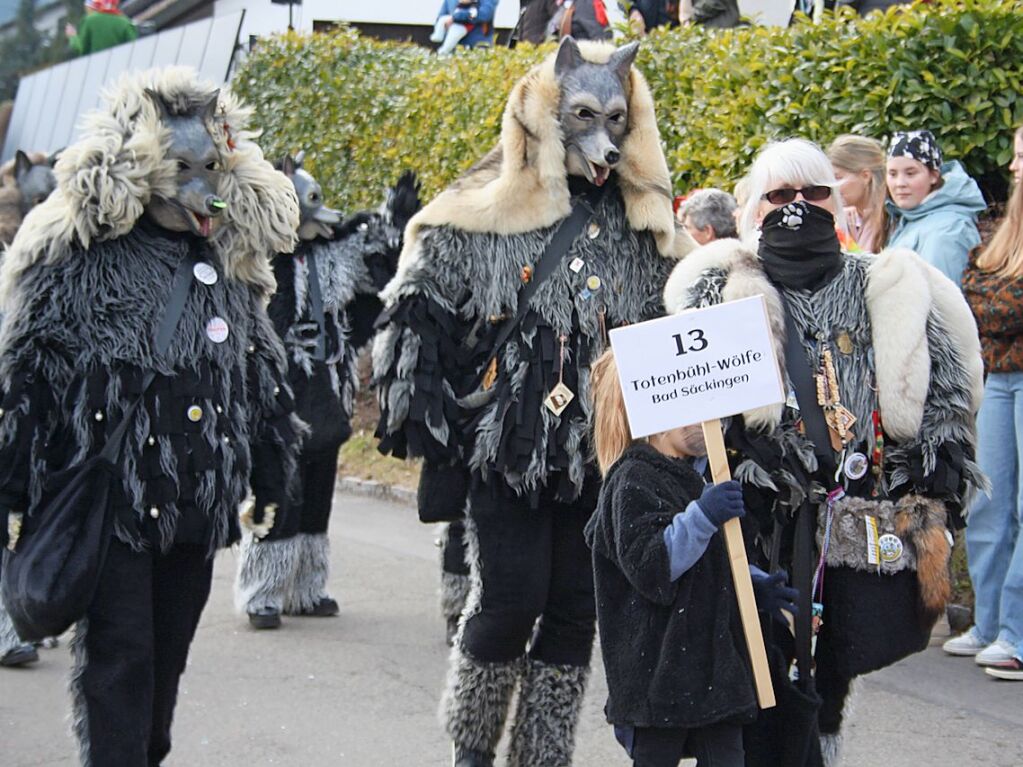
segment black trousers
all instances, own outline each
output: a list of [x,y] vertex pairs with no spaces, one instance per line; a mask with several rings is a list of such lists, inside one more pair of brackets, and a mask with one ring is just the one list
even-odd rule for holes
[[743,767],[745,762],[741,726],[734,724],[718,724],[700,728],[687,729],[669,728],[635,728],[632,756],[634,767],[676,767],[683,758],[691,757],[697,759],[697,767]]
[[584,494],[584,499],[571,504],[555,501],[552,493],[545,493],[537,510],[530,507],[529,500],[510,497],[482,483],[471,490],[470,517],[477,533],[482,587],[480,610],[467,620],[462,639],[463,648],[475,660],[487,663],[506,663],[522,656],[532,636],[529,657],[546,664],[589,665],[595,629],[595,603],[591,557],[583,536],[584,527],[593,511],[592,494]]
[[76,666],[72,687],[76,700],[77,731],[93,767],[149,767],[160,764],[171,749],[170,733],[180,676],[185,670],[189,647],[210,592],[213,564],[204,547],[179,545],[165,554],[133,551],[115,538],[111,544],[94,600],[86,615],[84,637],[75,638]]
[[300,458],[300,468],[302,495],[301,514],[298,532],[312,534],[326,533],[328,529],[338,468],[338,457],[340,446],[331,449],[303,454]]
[[443,539],[442,560],[442,568],[444,572],[458,575],[469,576],[470,569],[466,558],[465,525],[462,520],[450,522],[447,531]]

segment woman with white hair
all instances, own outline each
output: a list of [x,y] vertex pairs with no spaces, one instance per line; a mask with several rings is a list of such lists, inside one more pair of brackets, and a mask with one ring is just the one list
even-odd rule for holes
[[[670,312],[763,294],[789,396],[784,404],[734,417],[727,434],[735,476],[742,482],[761,567],[787,569],[801,595],[793,638],[783,628],[768,628],[768,641],[780,705],[777,713],[763,716],[747,735],[747,765],[815,763],[804,747],[818,731],[825,765],[837,765],[843,707],[852,679],[926,648],[930,631],[948,599],[949,531],[962,526],[962,508],[982,479],[974,462],[976,413],[982,389],[982,370],[976,325],[956,285],[910,250],[886,251],[877,256],[843,253],[835,229],[844,222],[837,181],[827,156],[812,142],[795,139],[769,144],[756,159],[749,176],[749,196],[740,218],[740,240],[719,240],[693,252],[677,265],[665,289],[666,306]],[[793,656],[798,672],[794,690],[787,673]]]

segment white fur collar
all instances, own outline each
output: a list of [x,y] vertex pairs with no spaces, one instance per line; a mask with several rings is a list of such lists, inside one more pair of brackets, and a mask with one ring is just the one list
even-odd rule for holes
[[[927,319],[934,311],[942,320],[960,353],[970,384],[972,411],[978,410],[983,392],[983,366],[975,321],[958,287],[909,249],[889,249],[874,257],[867,274],[867,305],[870,316],[880,409],[887,433],[898,442],[917,438],[931,378],[929,349],[926,332]],[[722,299],[726,301],[758,295],[765,296],[779,364],[784,367],[784,315],[780,295],[766,277],[755,252],[737,240],[719,240],[695,250],[676,266],[664,288],[665,307],[670,314],[687,309],[688,291],[707,270],[718,269],[727,273]],[[743,414],[753,428],[770,429],[780,423],[781,408],[770,408]]]

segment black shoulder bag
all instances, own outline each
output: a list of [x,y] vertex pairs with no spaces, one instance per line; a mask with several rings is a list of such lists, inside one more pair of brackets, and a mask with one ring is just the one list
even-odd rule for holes
[[[32,642],[59,635],[84,616],[92,601],[105,560],[113,530],[115,512],[109,502],[111,483],[121,479],[119,465],[124,439],[136,412],[155,377],[155,371],[149,371],[143,379],[141,392],[126,410],[101,451],[80,464],[54,474],[46,483],[41,501],[32,515],[31,527],[13,551],[4,550],[1,594],[16,631],[22,640]],[[193,258],[189,255],[177,267],[171,295],[155,339],[154,348],[157,357],[166,354],[185,305],[192,279]]]

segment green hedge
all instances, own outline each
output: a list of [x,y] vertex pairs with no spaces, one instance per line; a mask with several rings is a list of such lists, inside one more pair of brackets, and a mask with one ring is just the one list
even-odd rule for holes
[[[930,4],[859,19],[850,12],[788,29],[754,27],[721,32],[699,28],[658,31],[644,41],[638,61],[653,89],[670,169],[677,189],[730,184],[743,173],[758,149],[769,139],[799,135],[824,143],[846,131],[882,137],[897,129],[927,127],[936,133],[948,157],[960,159],[994,197],[1004,192],[1007,166],[1012,154],[1012,130],[1023,122],[1023,0],[935,0]],[[516,79],[551,49],[547,47],[466,51],[445,61],[414,45],[376,42],[344,27],[333,33],[309,36],[287,35],[262,41],[237,74],[234,86],[255,108],[265,147],[271,155],[304,148],[332,201],[346,210],[377,204],[382,191],[405,167],[417,170],[430,197],[483,155],[497,139],[503,102]]]

